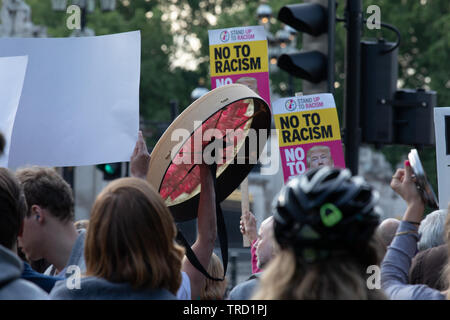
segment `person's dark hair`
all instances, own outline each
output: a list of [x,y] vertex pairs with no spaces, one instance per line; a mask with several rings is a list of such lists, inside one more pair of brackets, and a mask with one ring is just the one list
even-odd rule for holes
[[70,221],[74,221],[74,200],[72,190],[69,184],[52,168],[38,167],[32,167],[30,168],[21,169],[16,172],[16,175],[22,186],[29,209],[27,213],[28,217],[31,213],[31,207],[34,205],[38,205],[50,211],[50,213],[61,221],[65,222]]
[[279,192],[274,213],[274,236],[281,250],[269,265],[262,278],[261,287],[254,299],[379,299],[385,297],[380,290],[368,290],[366,282],[368,266],[379,264],[383,255],[382,245],[375,233],[379,218],[376,212],[377,193],[360,177],[352,177],[350,170],[324,167],[311,170],[302,176],[293,179]]
[[12,249],[17,240],[18,235],[25,215],[27,210],[27,206],[24,195],[16,178],[8,169],[0,168],[0,244],[7,248]]

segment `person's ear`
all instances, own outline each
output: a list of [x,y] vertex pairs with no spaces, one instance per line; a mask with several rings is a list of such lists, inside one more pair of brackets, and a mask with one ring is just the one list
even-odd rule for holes
[[37,221],[37,222],[41,223],[43,222],[45,218],[45,214],[43,209],[38,205],[32,205],[31,209],[31,213],[33,217],[31,217]]

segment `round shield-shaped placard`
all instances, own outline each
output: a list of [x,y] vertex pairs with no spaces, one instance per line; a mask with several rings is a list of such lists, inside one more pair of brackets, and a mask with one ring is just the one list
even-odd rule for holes
[[157,189],[178,223],[196,218],[201,187],[199,163],[217,164],[216,179],[216,200],[223,201],[235,190],[257,162],[270,134],[271,120],[271,113],[268,104],[257,94],[246,86],[239,84],[231,84],[212,90],[194,102],[177,117],[165,132],[152,151],[150,164],[147,176],[149,183]]

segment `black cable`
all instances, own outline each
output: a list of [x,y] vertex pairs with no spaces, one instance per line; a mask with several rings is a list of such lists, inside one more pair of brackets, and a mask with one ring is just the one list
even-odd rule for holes
[[[385,54],[391,52],[396,49],[400,45],[401,41],[401,35],[398,29],[394,26],[390,24],[381,22],[380,25],[385,28],[390,29],[390,30],[395,32],[397,36],[397,41],[395,45],[391,48],[383,52],[383,54]],[[336,22],[345,22],[348,21],[344,18],[342,18],[336,17]],[[363,23],[365,23],[368,21],[365,19],[364,18]]]
[[396,49],[400,45],[401,41],[401,35],[399,31],[395,26],[385,23],[382,22],[380,25],[385,28],[390,29],[390,30],[395,32],[397,36],[397,41],[395,45],[391,48],[383,52],[385,54],[391,52]]

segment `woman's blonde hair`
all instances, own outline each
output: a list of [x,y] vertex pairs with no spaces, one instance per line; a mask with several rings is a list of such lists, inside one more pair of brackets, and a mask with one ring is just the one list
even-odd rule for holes
[[[206,278],[204,284],[203,288],[201,289],[200,296],[200,300],[222,300],[224,296],[226,290],[227,284],[227,280],[225,279],[222,281],[217,281]],[[208,274],[215,278],[222,278],[224,271],[222,263],[219,258],[216,254],[212,253],[210,261],[207,270]]]
[[260,288],[252,298],[258,300],[264,299],[271,300],[340,300],[367,299],[371,300],[380,299],[387,299],[381,290],[369,290],[366,282],[369,275],[366,272],[368,265],[378,265],[383,255],[383,249],[379,240],[374,236],[363,253],[358,258],[350,253],[329,258],[309,264],[296,255],[292,248],[281,249],[268,265],[261,278]]
[[85,256],[87,270],[86,275],[100,277],[112,282],[126,282],[136,289],[151,288],[164,288],[175,294],[181,283],[181,267],[184,250],[175,243],[176,229],[172,216],[159,194],[144,180],[135,178],[122,178],[112,182],[99,194],[93,206],[89,226],[86,237]]

